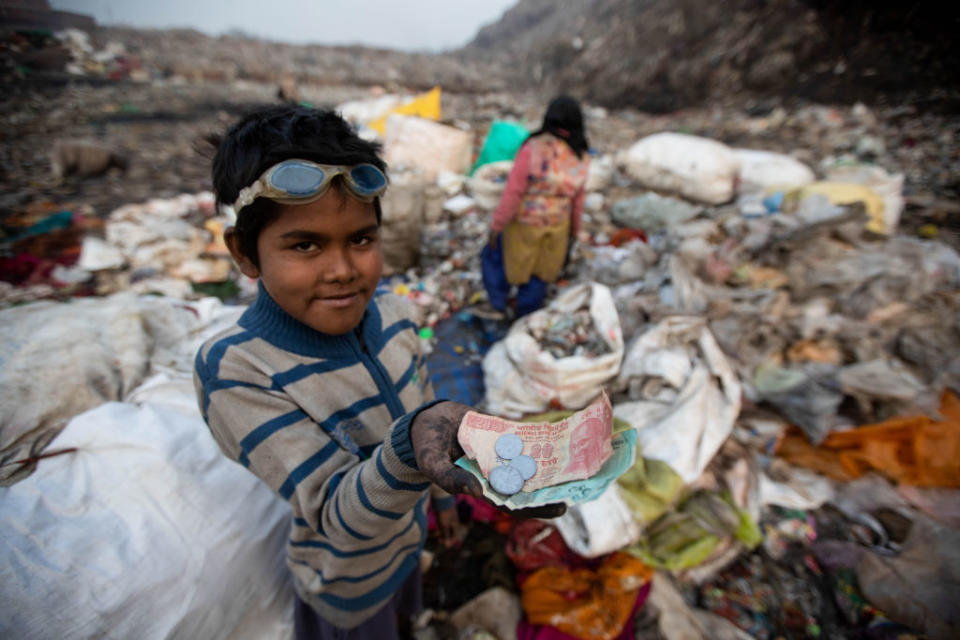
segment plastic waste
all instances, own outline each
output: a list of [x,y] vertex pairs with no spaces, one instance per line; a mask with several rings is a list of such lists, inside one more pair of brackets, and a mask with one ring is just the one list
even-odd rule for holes
[[613,221],[624,227],[640,229],[648,233],[659,231],[680,225],[695,217],[701,212],[702,208],[679,199],[652,193],[647,193],[637,197],[616,202],[611,209],[611,217]]
[[696,480],[729,435],[740,409],[741,385],[702,317],[671,316],[642,334],[630,347],[617,381],[619,387],[628,389],[631,401],[618,403],[614,409],[615,416],[631,424],[637,431],[643,457],[664,461],[688,483]]
[[519,597],[514,593],[503,587],[497,586],[483,592],[468,602],[462,605],[451,614],[449,620],[451,624],[460,629],[476,626],[491,632],[500,640],[509,640],[516,637],[516,628],[522,617],[522,610]]
[[768,362],[756,368],[752,384],[758,398],[773,405],[790,422],[803,429],[812,442],[820,443],[837,424],[836,414],[843,397],[836,381],[838,368],[834,365],[817,362],[809,362],[793,367],[784,367]]
[[697,566],[709,558],[725,538],[732,537],[749,549],[759,545],[763,538],[758,527],[749,514],[739,508],[727,497],[709,491],[696,491],[684,500],[677,510],[665,514],[645,528],[643,536],[639,543],[627,548],[628,552],[637,555],[646,563],[657,568],[675,570]]
[[883,211],[881,216],[872,217],[867,229],[873,232],[888,235],[893,234],[896,230],[904,205],[903,191],[904,177],[903,173],[889,173],[879,166],[871,165],[841,165],[829,169],[826,176],[828,181],[837,182],[863,184],[883,199]]
[[487,164],[513,160],[523,143],[529,135],[529,131],[521,124],[503,120],[494,120],[492,124],[475,163],[470,171],[472,177],[477,170]]
[[816,182],[788,192],[783,208],[788,212],[795,212],[799,210],[804,200],[812,196],[823,196],[833,205],[847,205],[858,203],[863,205],[869,219],[865,228],[876,233],[889,234],[890,232],[885,222],[885,204],[881,196],[867,186],[861,184],[841,182]]
[[778,448],[777,455],[795,464],[820,471],[837,480],[847,481],[873,469],[900,483],[918,486],[960,487],[960,467],[955,463],[960,457],[960,401],[950,390],[943,391],[938,417],[918,416],[895,418],[881,423],[833,433],[825,439],[820,447],[811,447],[788,434]]
[[628,621],[639,591],[652,577],[653,571],[641,561],[624,553],[618,552],[610,555],[595,572],[586,568],[572,570],[565,567],[546,567],[535,572],[521,585],[521,601],[528,620],[532,624],[549,625],[575,637],[610,640],[618,636]]
[[651,523],[672,507],[682,494],[685,484],[683,478],[670,468],[669,464],[659,460],[638,458],[637,464],[618,479],[619,493],[623,501],[632,513],[634,520],[640,523]]
[[863,553],[856,567],[857,578],[865,597],[892,619],[922,630],[936,640],[959,637],[960,633],[960,612],[956,605],[957,590],[960,585],[960,532],[938,524],[921,516],[912,525],[899,555],[891,558],[872,553]]

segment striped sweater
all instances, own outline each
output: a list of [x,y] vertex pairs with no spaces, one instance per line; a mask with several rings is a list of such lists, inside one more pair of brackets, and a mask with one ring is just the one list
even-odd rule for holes
[[417,467],[408,431],[417,409],[433,396],[420,350],[416,326],[406,301],[390,294],[373,299],[355,332],[335,337],[317,332],[286,314],[261,286],[258,298],[233,327],[208,340],[196,355],[194,379],[202,414],[222,451],[257,475],[292,506],[293,518],[287,558],[299,596],[336,627],[351,628],[365,621],[385,604],[417,564],[426,534],[426,501],[430,484]]

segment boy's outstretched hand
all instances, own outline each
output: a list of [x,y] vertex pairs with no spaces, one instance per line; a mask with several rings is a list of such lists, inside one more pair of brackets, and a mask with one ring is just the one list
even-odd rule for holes
[[[458,430],[464,415],[473,409],[469,406],[446,400],[422,411],[415,418],[410,429],[411,442],[420,471],[439,487],[452,494],[464,494],[479,498],[483,497],[482,485],[472,474],[452,463],[464,454],[457,438]],[[521,510],[507,511],[512,515],[519,517],[551,518],[561,516],[567,508],[562,504],[551,504]]]
[[418,466],[421,472],[442,489],[452,494],[466,494],[478,498],[482,496],[482,488],[478,480],[470,473],[452,463],[464,454],[457,439],[458,429],[464,415],[473,409],[469,406],[446,400],[418,413],[410,427],[410,436]]

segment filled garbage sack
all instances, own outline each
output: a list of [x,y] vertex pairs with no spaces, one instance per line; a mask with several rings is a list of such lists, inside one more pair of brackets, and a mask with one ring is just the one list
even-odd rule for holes
[[487,163],[475,170],[467,182],[469,190],[479,208],[489,212],[495,210],[499,203],[513,165],[513,160],[502,160]]
[[0,452],[0,485],[9,485],[28,475],[35,468],[32,462],[17,464],[39,454],[73,416],[109,401],[121,400],[143,381],[153,367],[170,366],[188,371],[193,367],[191,345],[195,345],[202,328],[224,309],[217,299],[188,302],[153,296],[137,296],[128,292],[104,298],[75,299],[69,303],[42,301],[0,311],[0,378]]
[[550,305],[515,322],[504,340],[494,345],[484,358],[483,365],[486,390],[486,413],[515,418],[553,408],[581,409],[601,392],[603,384],[615,377],[619,371],[624,348],[619,318],[610,289],[597,283],[574,285],[562,292]]
[[763,191],[774,188],[781,188],[800,187],[814,182],[816,178],[814,172],[807,166],[801,162],[787,155],[762,150],[746,149],[732,149],[740,163],[738,190],[745,193]]
[[705,138],[680,133],[664,132],[645,137],[626,150],[620,157],[620,162],[628,174],[646,188],[678,194],[688,199],[707,204],[720,204],[730,201],[734,196],[741,163],[732,149],[719,142]]
[[75,417],[51,443],[48,452],[68,452],[41,460],[38,471],[2,492],[3,519],[0,523],[0,554],[4,558],[0,594],[0,637],[23,639],[152,638],[213,638],[284,639],[292,637],[293,588],[286,565],[284,548],[290,525],[289,507],[254,476],[222,455],[199,414],[189,377],[153,387],[157,394],[143,393],[140,398],[161,397],[163,401],[140,404],[111,402]]

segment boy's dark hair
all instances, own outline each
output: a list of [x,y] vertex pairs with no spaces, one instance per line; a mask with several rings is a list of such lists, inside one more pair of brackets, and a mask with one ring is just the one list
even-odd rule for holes
[[[323,164],[339,165],[372,164],[386,172],[386,164],[379,156],[380,144],[360,138],[349,124],[335,112],[299,106],[282,105],[270,107],[250,113],[228,128],[223,136],[212,135],[207,138],[216,150],[212,163],[212,182],[218,205],[232,205],[238,197],[240,190],[256,181],[265,170],[286,159],[299,158]],[[238,211],[235,229],[238,236],[241,251],[259,268],[257,241],[263,228],[278,217],[282,205],[267,198],[257,198],[254,202]],[[378,225],[382,221],[380,200],[376,198],[374,203]]]

